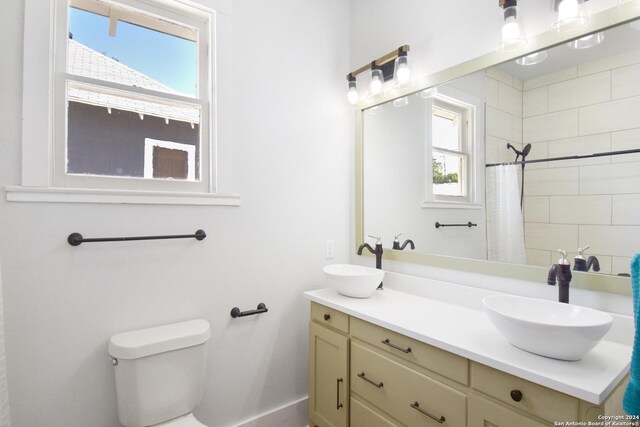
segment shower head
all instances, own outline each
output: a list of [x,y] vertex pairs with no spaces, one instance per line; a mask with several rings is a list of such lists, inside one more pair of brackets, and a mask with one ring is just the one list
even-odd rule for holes
[[521,155],[524,162],[525,157],[529,154],[529,153],[531,149],[531,144],[526,144],[523,149],[522,151],[517,150],[514,146],[509,143],[508,142],[507,147],[508,149],[512,149],[516,154],[516,162]]

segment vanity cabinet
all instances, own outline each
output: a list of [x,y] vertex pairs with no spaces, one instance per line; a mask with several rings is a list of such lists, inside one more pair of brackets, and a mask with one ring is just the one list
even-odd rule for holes
[[309,408],[310,426],[392,427],[435,426],[464,427],[536,427],[553,426],[554,422],[579,421],[599,421],[598,415],[622,414],[621,401],[626,381],[621,382],[604,403],[596,405],[478,363],[409,337],[312,302],[310,329],[310,379]]
[[309,327],[309,411],[310,427],[347,427],[349,423],[349,356],[348,317],[342,313],[319,305],[313,305],[312,310],[312,320]]

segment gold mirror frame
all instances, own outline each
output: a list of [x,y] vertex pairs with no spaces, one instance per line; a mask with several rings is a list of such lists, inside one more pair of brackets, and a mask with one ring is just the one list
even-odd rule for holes
[[[387,93],[377,102],[361,102],[358,106],[355,119],[356,140],[355,149],[355,237],[356,249],[365,239],[364,231],[363,178],[363,110],[415,92],[442,84],[467,75],[540,50],[550,48],[590,33],[605,30],[640,18],[640,0],[634,0],[590,16],[588,23],[578,29],[561,33],[551,30],[529,39],[527,45],[520,49],[508,52],[493,52],[417,80],[412,87],[401,92]],[[492,261],[436,255],[406,251],[399,251],[386,248],[384,259],[468,272],[491,275],[546,284],[547,269],[542,267],[502,263]],[[631,296],[630,281],[628,277],[609,276],[601,274],[574,272],[571,287]],[[365,256],[373,256],[366,251]]]

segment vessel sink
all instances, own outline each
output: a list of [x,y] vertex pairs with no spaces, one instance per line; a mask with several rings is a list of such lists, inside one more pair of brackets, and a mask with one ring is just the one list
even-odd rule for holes
[[385,272],[381,270],[359,265],[343,264],[332,264],[324,267],[323,270],[328,280],[329,284],[335,288],[339,294],[350,297],[359,298],[367,298],[371,296],[383,279]]
[[539,355],[557,359],[574,361],[579,360],[597,344],[611,328],[613,321],[612,316],[606,313],[585,307],[545,300],[509,295],[491,295],[483,299],[484,308],[493,324],[507,339],[511,344],[519,348]]

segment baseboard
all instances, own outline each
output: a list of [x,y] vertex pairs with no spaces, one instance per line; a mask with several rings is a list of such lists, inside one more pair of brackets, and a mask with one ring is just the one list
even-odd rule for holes
[[303,427],[308,425],[308,396],[302,398],[271,410],[265,413],[244,421],[236,425],[236,427]]

